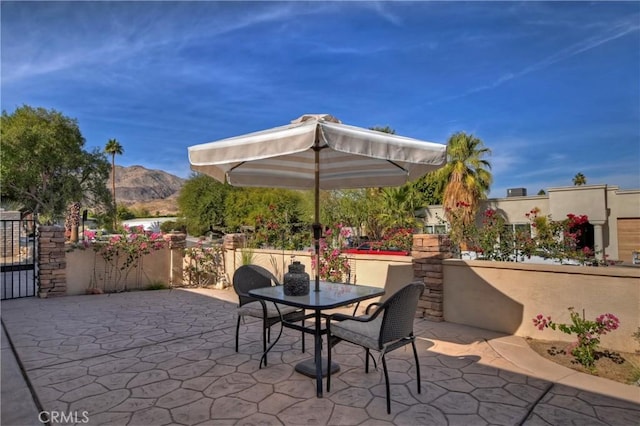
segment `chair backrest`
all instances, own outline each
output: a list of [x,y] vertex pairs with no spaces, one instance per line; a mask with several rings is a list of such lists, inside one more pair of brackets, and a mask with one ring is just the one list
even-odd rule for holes
[[239,306],[257,300],[247,294],[251,289],[254,289],[272,286],[272,281],[275,285],[279,285],[277,278],[269,271],[262,267],[257,265],[241,265],[235,272],[233,276],[233,286],[239,298]]
[[388,300],[398,291],[405,287],[407,284],[397,280],[387,280],[384,287],[385,293],[378,301],[379,303],[383,303]]
[[425,288],[424,284],[420,282],[413,282],[400,289],[381,305],[379,309],[384,309],[380,333],[379,342],[381,347],[386,343],[409,336],[413,333],[413,325],[419,299],[423,293]]

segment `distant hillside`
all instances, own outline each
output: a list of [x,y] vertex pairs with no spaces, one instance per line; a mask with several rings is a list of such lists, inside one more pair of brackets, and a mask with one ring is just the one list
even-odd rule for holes
[[[117,202],[136,209],[147,208],[151,214],[169,215],[174,214],[178,211],[176,200],[185,180],[176,176],[160,170],[151,170],[141,166],[122,167],[116,165],[116,177],[115,181]],[[107,184],[111,188],[111,175]]]

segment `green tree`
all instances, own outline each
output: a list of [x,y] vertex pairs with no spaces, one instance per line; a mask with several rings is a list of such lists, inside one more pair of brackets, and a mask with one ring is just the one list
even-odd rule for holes
[[[115,156],[124,154],[124,150],[120,143],[115,139],[109,139],[105,147],[104,151],[111,156],[111,170],[112,188],[113,208],[117,213],[117,207],[115,187],[115,177],[116,173],[115,164]],[[115,229],[115,222],[114,227]]]
[[587,182],[587,180],[584,174],[579,172],[574,176],[573,181],[574,186],[581,186],[586,184]]
[[76,120],[63,115],[57,111],[23,105],[10,114],[3,110],[0,122],[0,133],[2,144],[2,158],[0,165],[1,196],[8,201],[16,201],[36,214],[41,214],[41,220],[48,221],[64,217],[68,204],[75,202],[82,202],[98,211],[109,204],[110,196],[106,184],[109,172],[109,166],[105,157],[97,148],[90,152],[84,150],[85,142]]
[[464,207],[460,218],[463,225],[471,224],[474,220],[480,200],[486,199],[492,182],[491,165],[484,157],[491,154],[491,149],[484,147],[483,141],[472,135],[461,132],[457,132],[450,137],[447,144],[447,164],[434,172],[434,178],[443,189],[443,206],[448,219],[451,211],[458,210],[462,206]]
[[390,187],[382,189],[380,194],[385,209],[381,212],[380,216],[385,226],[389,228],[395,227],[412,228],[416,225],[415,211],[421,206],[421,199],[415,185],[410,183],[399,187]]
[[[374,240],[381,240],[387,228],[394,226],[398,221],[404,223],[408,220],[413,222],[413,211],[410,206],[417,204],[416,196],[417,194],[414,190],[414,184],[408,183],[401,187],[383,188],[370,188],[365,191],[365,224],[368,236]],[[396,134],[396,130],[388,126],[377,126],[369,129],[390,134]]]
[[201,236],[212,230],[217,226],[224,226],[224,218],[225,200],[230,190],[229,184],[222,183],[207,175],[194,173],[187,180],[183,186],[178,197],[177,202],[181,213],[185,218],[186,226],[189,234],[196,236]]
[[361,236],[361,229],[366,222],[369,215],[371,204],[367,190],[363,189],[350,189],[346,190],[335,190],[324,193],[321,199],[322,206],[321,213],[321,222],[329,226],[340,224],[354,228],[356,238]]
[[367,189],[344,190],[329,191],[322,199],[322,223],[328,226],[340,224],[353,228],[355,232],[355,237],[367,236],[373,240],[380,240],[385,230],[389,225],[389,220],[393,213],[389,211],[382,194],[383,188],[365,188]]
[[[388,229],[399,227],[412,227],[416,224],[415,212],[418,208],[428,205],[431,198],[433,184],[421,180],[414,183],[408,183],[399,187],[358,189],[358,190],[331,191],[327,199],[323,200],[323,223],[332,224],[341,223],[354,228],[358,237],[361,228],[365,228],[365,232],[371,239],[380,240]],[[385,133],[395,134],[395,130],[386,125],[385,127],[373,127],[369,129]]]
[[440,185],[435,178],[434,173],[427,173],[427,174],[418,179],[412,184],[419,195],[419,201],[418,203],[419,207],[424,207],[432,205],[442,205],[442,190],[439,190]]
[[231,188],[232,195],[227,198],[225,208],[225,224],[228,230],[238,231],[244,226],[253,227],[255,240],[254,245],[266,245],[281,248],[299,248],[310,237],[311,233],[309,226],[311,222],[311,215],[309,210],[304,207],[308,204],[305,192],[292,190],[272,188]]
[[383,126],[377,126],[371,127],[368,129],[372,130],[390,134],[394,134],[396,133],[395,129],[392,128],[387,125],[388,126],[381,127]]
[[365,195],[364,206],[364,212],[366,213],[364,223],[366,234],[371,240],[381,240],[388,223],[385,216],[387,207],[382,200],[382,194],[383,188],[368,188],[364,190]]
[[116,212],[116,216],[119,221],[129,220],[131,219],[135,219],[137,216],[134,211],[133,211],[129,208],[126,206],[121,204],[121,205],[117,207]]

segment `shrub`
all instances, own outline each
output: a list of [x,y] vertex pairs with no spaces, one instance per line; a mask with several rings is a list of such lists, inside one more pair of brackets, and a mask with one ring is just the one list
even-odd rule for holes
[[208,247],[202,246],[202,239],[194,246],[183,250],[188,261],[188,265],[183,270],[184,279],[188,285],[199,286],[215,285],[220,282],[224,282],[225,277],[224,272],[223,248],[219,245]]
[[507,222],[503,215],[496,210],[488,208],[483,212],[482,221],[482,226],[478,228],[474,226],[469,227],[466,233],[469,241],[471,245],[470,250],[477,252],[480,259],[500,261],[516,261],[516,255],[514,235],[510,226],[506,226]]
[[396,248],[405,251],[411,251],[413,242],[413,233],[411,229],[407,228],[392,228],[386,231],[382,239],[381,249],[391,249]]
[[180,232],[185,233],[187,232],[186,225],[183,221],[165,221],[160,224],[160,230],[165,233],[171,232],[172,231],[176,231]]
[[571,353],[581,365],[593,371],[595,370],[595,352],[600,342],[600,336],[615,330],[619,327],[620,321],[615,315],[608,313],[600,315],[593,321],[586,320],[583,313],[582,317],[571,307],[567,309],[570,311],[571,324],[562,324],[553,322],[550,316],[545,317],[539,313],[533,320],[534,325],[540,330],[547,328],[556,329],[570,335],[575,333],[577,337],[577,342]]
[[117,234],[110,235],[103,241],[101,234],[94,231],[88,230],[84,232],[85,239],[77,246],[85,249],[91,247],[104,261],[106,266],[102,289],[106,290],[107,284],[113,286],[113,291],[122,291],[127,290],[126,284],[128,276],[133,270],[142,271],[141,266],[145,255],[161,249],[166,245],[162,233],[145,233],[143,226],[133,227],[124,226]]
[[514,233],[512,227],[501,213],[493,209],[488,209],[483,212],[482,225],[478,227],[475,223],[465,225],[462,221],[463,209],[467,206],[462,202],[456,209],[449,210],[448,215],[453,222],[450,226],[449,236],[455,247],[464,242],[468,243],[469,249],[476,252],[480,260],[515,261],[536,255],[546,259],[552,259],[564,263],[570,260],[589,265],[607,265],[611,263],[607,261],[596,261],[594,251],[588,247],[579,248],[582,237],[582,230],[589,221],[586,215],[568,214],[566,219],[559,221],[552,220],[550,216],[539,216],[540,210],[536,207],[524,215],[529,221],[531,232],[520,230]]
[[312,269],[318,272],[320,279],[331,282],[345,282],[349,280],[350,267],[347,257],[341,255],[341,248],[347,246],[347,240],[350,236],[350,230],[341,224],[337,224],[332,228],[326,230],[324,238],[321,238],[319,246],[320,252],[319,260],[320,264],[318,269],[316,256],[312,256]]

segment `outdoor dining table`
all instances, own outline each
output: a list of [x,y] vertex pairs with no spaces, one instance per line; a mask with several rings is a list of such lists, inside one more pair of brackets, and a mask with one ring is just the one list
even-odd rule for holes
[[[319,291],[311,290],[307,295],[297,296],[284,295],[284,286],[275,286],[256,289],[248,291],[251,296],[263,300],[313,311],[309,318],[314,318],[315,322],[313,327],[305,327],[286,321],[282,322],[283,326],[303,331],[314,335],[314,357],[303,361],[296,365],[295,370],[310,377],[316,377],[317,397],[321,398],[323,394],[322,383],[322,378],[327,371],[321,355],[322,343],[322,335],[326,334],[326,327],[322,327],[323,311],[344,306],[383,295],[385,291],[381,288],[368,286],[327,282],[321,281],[319,287]],[[337,364],[332,363],[331,371],[335,372],[340,368]],[[275,345],[278,338],[268,347],[267,352]]]

